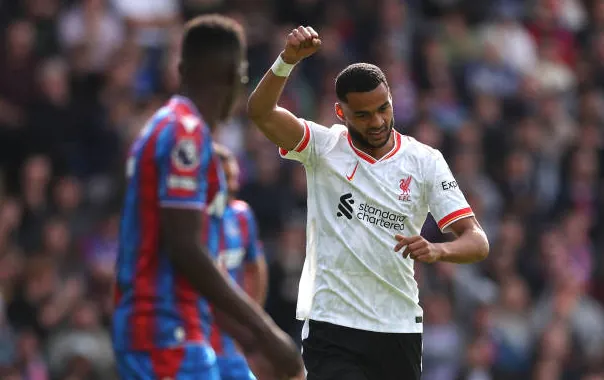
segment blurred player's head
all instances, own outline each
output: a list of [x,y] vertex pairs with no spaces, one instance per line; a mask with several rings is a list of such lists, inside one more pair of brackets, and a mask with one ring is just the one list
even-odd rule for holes
[[394,124],[393,112],[389,87],[385,75],[377,66],[366,63],[359,63],[348,66],[336,77],[336,92],[339,102],[336,103],[336,113],[338,117],[347,127],[351,137],[355,143],[369,149],[380,148],[388,143]]
[[204,99],[212,104],[205,105],[209,110],[203,110],[207,112],[213,110],[219,111],[218,122],[228,118],[240,92],[247,80],[246,44],[244,31],[240,24],[231,18],[219,15],[204,15],[193,19],[186,24],[182,41],[181,52],[181,61],[179,67],[182,85],[194,100]]
[[229,197],[235,197],[239,190],[240,186],[239,180],[240,170],[239,165],[236,158],[230,150],[224,146],[219,144],[214,143],[214,149],[217,155],[220,159],[224,170],[227,183],[227,188],[229,193]]

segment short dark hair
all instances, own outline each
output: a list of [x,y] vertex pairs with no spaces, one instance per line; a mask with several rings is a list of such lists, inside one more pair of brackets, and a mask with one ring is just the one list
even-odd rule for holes
[[183,61],[203,57],[209,54],[225,51],[244,51],[246,45],[245,34],[243,28],[238,22],[231,18],[217,14],[210,14],[197,17],[186,23],[184,33],[182,38],[181,55]]
[[347,94],[351,92],[368,92],[373,90],[383,83],[388,87],[388,85],[386,77],[380,68],[375,65],[367,63],[356,63],[351,65],[350,65],[340,72],[336,78],[336,94],[339,100],[345,102],[347,101]]

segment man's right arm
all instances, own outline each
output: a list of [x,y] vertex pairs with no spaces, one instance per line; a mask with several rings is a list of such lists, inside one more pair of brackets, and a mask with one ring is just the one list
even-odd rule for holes
[[[247,337],[258,337],[270,333],[273,323],[259,310],[245,293],[230,285],[215,264],[206,249],[201,243],[202,218],[199,210],[189,209],[162,207],[160,216],[162,233],[162,238],[174,268],[189,281],[196,291],[206,297],[210,303],[239,322],[246,324]],[[246,349],[246,344],[245,340],[240,342]]]
[[315,53],[321,44],[317,34],[311,27],[300,27],[294,30],[287,37],[286,45],[277,62],[264,76],[248,100],[248,115],[263,133],[269,139],[279,147],[289,151],[295,150],[303,139],[305,134],[305,127],[302,121],[289,111],[277,105],[287,80],[291,66],[296,64],[301,60]]

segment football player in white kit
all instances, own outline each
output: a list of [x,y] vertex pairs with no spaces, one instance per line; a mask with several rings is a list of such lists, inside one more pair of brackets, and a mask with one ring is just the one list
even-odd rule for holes
[[[482,260],[488,255],[489,245],[485,235],[440,152],[394,130],[392,99],[385,76],[377,66],[363,63],[351,65],[343,70],[336,79],[337,102],[334,110],[342,123],[329,128],[298,118],[277,104],[288,76],[298,62],[316,52],[321,44],[318,34],[310,27],[298,27],[287,36],[285,48],[251,95],[248,104],[249,116],[265,135],[277,145],[282,157],[302,162],[307,172],[308,210],[306,259],[299,287],[297,318],[305,321],[303,332],[303,354],[308,380],[377,380],[420,379],[423,317],[414,276],[414,261],[429,263],[437,262],[470,263]],[[456,237],[452,242],[433,244],[421,237],[419,233],[429,211],[442,231],[455,233]]]

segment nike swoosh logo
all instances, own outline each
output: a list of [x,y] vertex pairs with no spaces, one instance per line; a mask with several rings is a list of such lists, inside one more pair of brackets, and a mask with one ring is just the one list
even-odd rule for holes
[[359,164],[358,160],[350,176],[346,175],[347,180],[350,181],[352,180],[355,174]]

